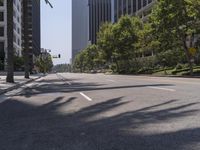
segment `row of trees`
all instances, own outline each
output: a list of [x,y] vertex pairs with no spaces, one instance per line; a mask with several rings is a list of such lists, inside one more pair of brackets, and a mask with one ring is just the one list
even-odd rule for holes
[[71,64],[57,64],[59,65],[55,65],[52,69],[53,72],[72,72]]
[[[13,21],[13,0],[7,0],[7,35],[8,39],[7,56],[6,64],[7,76],[6,81],[12,83],[14,82],[14,55],[13,38],[13,26],[14,28]],[[24,57],[25,78],[29,78],[29,73],[30,69],[29,62],[30,62],[29,57],[29,47],[28,40],[29,42],[28,26],[27,22],[29,13],[28,12],[28,2],[27,0],[23,0],[23,13],[24,31],[24,47],[23,51]],[[52,6],[48,0],[45,0],[45,2],[51,6],[52,8]],[[4,2],[4,0],[0,0],[2,2]]]
[[179,63],[188,64],[191,76],[193,73],[193,68],[194,60],[198,60],[196,56],[197,52],[191,53],[190,48],[194,50],[199,49],[199,41],[198,35],[200,35],[200,0],[158,0],[150,15],[148,17],[148,21],[144,21],[144,20],[135,16],[132,17],[128,16],[121,17],[117,23],[112,24],[110,23],[106,23],[102,25],[98,34],[97,45],[91,45],[77,55],[74,64],[75,71],[85,71],[93,69],[106,68],[110,67],[113,71],[121,73],[138,73],[169,66],[175,66]]

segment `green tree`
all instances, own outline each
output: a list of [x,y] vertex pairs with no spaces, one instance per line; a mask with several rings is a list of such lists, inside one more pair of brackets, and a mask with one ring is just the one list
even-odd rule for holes
[[141,23],[140,19],[136,17],[124,16],[125,17],[121,17],[118,23],[114,24],[113,28],[114,44],[114,48],[113,59],[117,66],[117,71],[120,72],[128,72],[128,71],[130,68],[131,64],[130,64],[133,59],[136,58],[136,54],[135,56],[137,50],[136,48],[136,44],[138,40],[137,33],[138,29],[141,28]]
[[90,45],[76,55],[75,60],[73,64],[74,71],[78,71],[83,72],[85,71],[90,72],[92,70],[99,69],[99,67],[103,64],[100,57],[97,45],[93,44],[94,45]]
[[199,33],[199,28],[200,28],[199,24],[200,16],[200,0],[158,0],[157,4],[151,15],[150,20],[160,42],[160,47],[163,49],[167,50],[180,49],[184,50],[185,55],[187,59],[187,61],[190,67],[190,73],[192,76],[193,72],[193,67],[192,60],[191,62],[192,57],[189,52],[186,41],[188,37],[193,35],[194,33],[197,34]]
[[114,24],[107,23],[102,26],[101,27],[99,32],[98,35],[97,45],[101,53],[100,56],[107,62],[113,64],[115,64],[116,68],[115,70],[118,72],[126,72],[130,70],[131,62],[135,57],[136,51],[136,44],[138,39],[137,34],[137,30],[141,27],[141,23],[140,19],[136,17],[125,16],[120,18],[119,22],[118,22]]
[[50,54],[46,53],[42,53],[41,56],[40,54],[36,60],[36,66],[38,67],[39,71],[40,72],[45,73],[50,72],[53,66],[53,64],[52,59]]
[[24,68],[24,58],[23,57],[15,56],[14,57],[14,69],[15,71],[19,70],[23,70]]
[[107,22],[105,23],[101,26],[97,36],[97,44],[99,51],[100,55],[99,53],[99,58],[103,61],[108,62],[106,63],[111,63],[112,61],[112,54],[114,50],[114,37],[112,29],[113,31],[113,24]]
[[142,27],[137,30],[137,33],[138,41],[136,45],[137,49],[139,53],[140,54],[144,55],[146,53],[152,53],[156,52],[159,48],[160,43],[157,39],[156,35],[152,27],[152,26],[153,25],[148,22],[144,22],[146,23],[142,23]]
[[98,53],[97,46],[93,44],[94,45],[90,45],[84,50],[85,52],[85,56],[84,54],[86,64],[88,69],[88,70],[92,70],[95,69],[95,68],[97,64],[96,63],[98,62],[95,62],[99,60],[97,60],[98,58]]
[[85,56],[85,51],[84,50],[80,52],[75,56],[75,59],[73,63],[73,71],[76,72],[77,72],[77,71],[82,73],[83,71],[84,73],[85,68],[84,64],[85,66],[85,58],[84,54]]

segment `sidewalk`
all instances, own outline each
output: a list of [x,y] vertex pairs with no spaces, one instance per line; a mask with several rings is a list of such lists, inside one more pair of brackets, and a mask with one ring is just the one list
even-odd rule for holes
[[32,75],[30,75],[30,79],[25,79],[23,75],[21,74],[16,74],[14,78],[15,79],[15,83],[14,84],[10,83],[6,83],[6,76],[4,74],[0,73],[0,95],[5,93],[11,90],[18,88],[23,85],[27,83],[31,82],[43,76],[42,74]]

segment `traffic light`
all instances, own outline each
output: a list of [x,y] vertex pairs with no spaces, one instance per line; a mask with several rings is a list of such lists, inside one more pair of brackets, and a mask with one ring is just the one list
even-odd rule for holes
[[58,58],[61,58],[61,56],[62,55],[58,54]]

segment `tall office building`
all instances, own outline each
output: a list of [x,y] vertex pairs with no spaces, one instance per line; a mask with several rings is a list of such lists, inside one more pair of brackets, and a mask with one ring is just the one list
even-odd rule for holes
[[[14,51],[15,55],[20,56],[22,55],[22,17],[21,19],[22,13],[22,4],[21,0],[13,0],[13,37],[13,41]],[[4,65],[1,65],[4,64],[5,63],[7,56],[7,47],[8,42],[7,31],[7,0],[3,0],[5,1],[0,2],[0,62],[1,64],[0,71],[4,69]]]
[[[28,40],[25,42],[28,42],[28,48],[30,60],[30,65],[32,69],[34,67],[35,57],[39,55],[41,50],[41,33],[40,28],[41,30],[40,17],[41,19],[40,10],[40,0],[24,0],[23,3],[24,8],[25,6],[26,5],[28,9],[27,10],[23,9],[23,33],[28,32],[28,38],[30,39],[24,39],[24,33],[23,36],[23,41]],[[24,43],[23,46],[25,46]]]
[[[40,54],[40,0],[13,0],[13,37],[14,55],[21,57],[23,55],[24,41],[24,27],[27,27],[28,35],[29,39],[28,40],[29,45],[30,65],[33,66],[34,58],[36,56]],[[1,65],[0,66],[0,70],[4,70],[4,65],[1,63],[6,64],[7,54],[8,41],[7,32],[7,0],[5,0],[0,2],[0,61]],[[28,9],[26,13],[24,13],[24,4],[26,4]],[[27,20],[24,20],[25,14],[27,18]]]
[[114,23],[117,22],[120,17],[127,14],[130,15],[135,15],[139,16],[144,19],[143,20],[147,19],[147,15],[151,12],[152,7],[156,1],[157,0],[72,0],[72,55],[72,60],[73,60],[76,54],[81,50],[85,48],[89,44],[95,44],[97,40],[97,34],[99,31],[100,26],[105,22],[110,22]]
[[154,3],[152,3],[156,1],[154,0],[89,0],[89,40],[90,40],[92,44],[96,43],[97,38],[97,34],[102,23],[107,22],[117,22],[120,17],[124,15],[137,15],[144,19],[145,20],[147,15],[149,14]]
[[88,0],[72,0],[72,62],[77,53],[85,48],[86,48],[89,43],[89,13]]
[[96,35],[99,30],[100,25],[104,22],[107,21],[111,21],[111,0],[72,0],[72,63],[74,59],[76,54],[85,48],[90,44],[92,44],[96,43]]
[[117,22],[120,17],[124,15],[136,15],[144,19],[145,20],[147,16],[151,11],[152,7],[154,4],[156,0],[112,0],[113,8],[114,6],[114,11],[112,16],[112,20],[113,18],[114,22]]
[[98,32],[100,27],[102,23],[107,22],[111,22],[111,0],[89,0],[89,40],[90,40],[92,44],[96,43],[97,32]]

